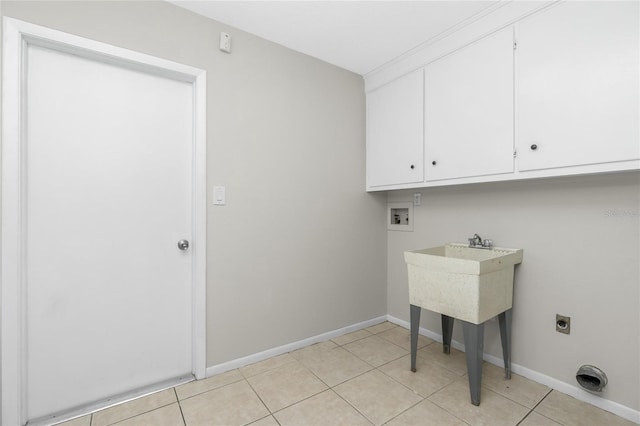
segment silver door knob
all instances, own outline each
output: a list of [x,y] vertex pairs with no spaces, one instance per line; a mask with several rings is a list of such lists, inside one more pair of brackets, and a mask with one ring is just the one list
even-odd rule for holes
[[181,250],[187,250],[189,246],[189,241],[187,240],[180,240],[179,242],[178,240],[177,247]]

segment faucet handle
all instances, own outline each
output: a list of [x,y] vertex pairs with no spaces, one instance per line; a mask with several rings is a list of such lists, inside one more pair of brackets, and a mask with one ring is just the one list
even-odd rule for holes
[[489,239],[485,239],[482,244],[483,247],[489,248],[493,246],[493,241]]
[[476,245],[476,239],[472,237],[473,238],[468,238],[469,243],[469,247],[475,247]]

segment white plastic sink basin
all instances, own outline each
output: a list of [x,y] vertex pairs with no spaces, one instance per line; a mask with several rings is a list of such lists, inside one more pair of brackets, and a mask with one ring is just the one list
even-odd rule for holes
[[512,308],[514,266],[522,262],[524,250],[497,247],[489,249],[470,248],[463,244],[450,243],[445,245],[426,249],[406,252],[404,254],[408,269],[410,303],[432,311],[475,324],[479,324],[507,310]]

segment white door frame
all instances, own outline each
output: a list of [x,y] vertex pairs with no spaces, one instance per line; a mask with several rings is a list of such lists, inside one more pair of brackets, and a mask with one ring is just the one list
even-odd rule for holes
[[25,424],[26,419],[26,372],[23,364],[25,344],[25,296],[23,282],[26,268],[23,260],[24,252],[24,176],[23,164],[25,132],[24,114],[26,99],[24,91],[25,58],[28,44],[36,45],[189,83],[193,85],[194,100],[193,147],[193,224],[192,301],[193,323],[192,338],[193,350],[192,371],[196,378],[204,378],[206,371],[206,335],[205,331],[206,311],[205,301],[206,289],[206,71],[199,69],[14,19],[5,17],[3,21],[3,57],[1,210],[2,230],[1,252],[0,321],[1,425]]

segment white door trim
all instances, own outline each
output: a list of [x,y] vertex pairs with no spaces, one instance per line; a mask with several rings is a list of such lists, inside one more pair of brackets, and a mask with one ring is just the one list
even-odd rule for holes
[[196,68],[10,18],[4,17],[3,22],[3,84],[2,107],[2,190],[1,201],[2,221],[0,303],[0,324],[1,424],[24,424],[26,420],[25,387],[25,372],[23,367],[24,341],[24,281],[25,266],[22,260],[24,255],[23,186],[24,171],[22,165],[25,133],[23,87],[24,60],[27,46],[32,44],[185,82],[192,83],[194,92],[193,187],[192,274],[193,350],[192,371],[196,378],[204,378],[206,373],[206,308],[205,304],[206,288],[206,71]]

